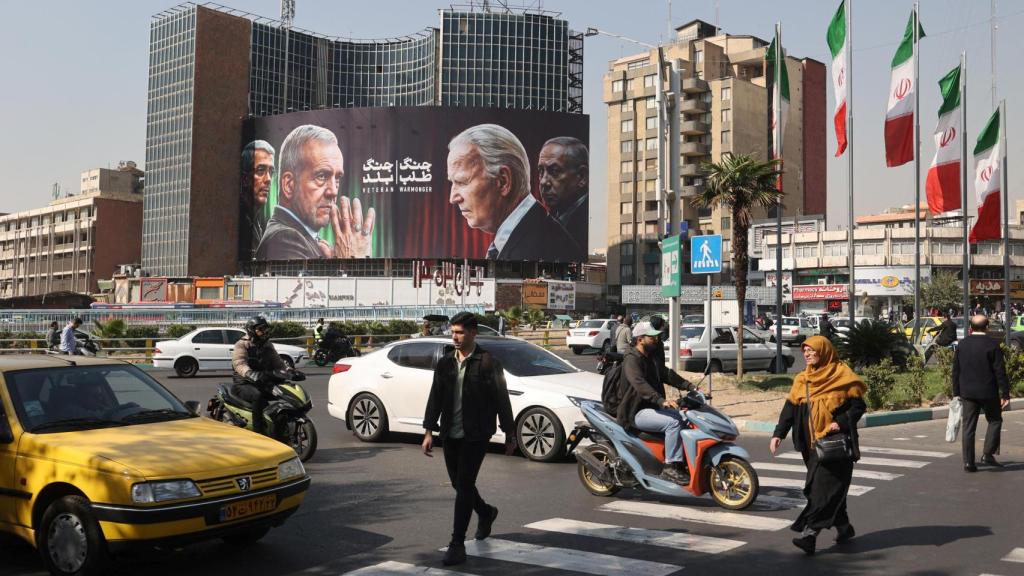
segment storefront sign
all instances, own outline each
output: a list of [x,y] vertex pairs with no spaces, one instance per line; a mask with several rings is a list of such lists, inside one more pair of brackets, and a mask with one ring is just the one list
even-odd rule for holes
[[816,284],[814,285],[799,285],[793,287],[793,301],[847,300],[847,293],[848,285],[842,284],[830,284],[820,285]]
[[984,279],[982,280],[970,280],[970,294],[975,295],[1002,295],[1004,292],[1004,280],[992,280]]
[[551,310],[575,310],[575,285],[573,282],[547,281],[547,308]]
[[[913,267],[858,267],[855,272],[855,295],[860,296],[908,296],[914,294],[914,280],[915,272]],[[930,268],[921,267],[921,279],[922,283],[930,282]]]
[[541,309],[548,305],[548,287],[545,283],[524,282],[522,290],[522,301],[524,306]]

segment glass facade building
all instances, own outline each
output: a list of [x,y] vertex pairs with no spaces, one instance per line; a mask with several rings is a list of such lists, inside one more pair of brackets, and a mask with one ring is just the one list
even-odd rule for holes
[[[237,194],[237,177],[229,183],[219,175],[226,161],[207,145],[234,137],[242,141],[242,116],[257,117],[328,108],[436,105],[510,108],[582,113],[583,36],[571,31],[557,13],[532,10],[518,12],[454,9],[440,11],[440,28],[431,27],[412,35],[381,40],[356,40],[326,36],[284,25],[280,22],[219,6],[187,3],[157,14],[151,23],[146,152],[147,187],[145,195],[142,266],[146,273],[163,276],[222,275],[238,271],[239,254],[224,254],[216,266],[210,262],[207,243],[219,231],[225,247],[238,245],[223,235],[230,222],[221,222],[220,230],[196,230],[205,208],[217,209],[217,201],[195,195]],[[239,84],[230,79],[239,66],[246,66],[248,82]],[[237,135],[223,134],[225,123],[237,124]],[[208,252],[198,260],[192,250]],[[217,119],[217,127],[207,120],[211,115]]]

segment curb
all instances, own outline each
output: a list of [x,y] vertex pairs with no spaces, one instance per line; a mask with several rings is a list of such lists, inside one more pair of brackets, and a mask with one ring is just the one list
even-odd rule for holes
[[[948,417],[949,406],[941,406],[930,408],[922,408],[885,412],[867,413],[858,424],[858,428],[886,426],[921,421],[944,419]],[[772,422],[745,420],[734,420],[737,427],[741,432],[770,433],[774,431],[776,423]],[[1011,399],[1010,406],[1005,410],[1015,410],[1024,409],[1024,398]]]

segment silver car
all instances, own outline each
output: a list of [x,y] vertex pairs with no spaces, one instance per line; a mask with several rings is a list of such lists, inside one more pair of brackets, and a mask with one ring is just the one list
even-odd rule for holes
[[[681,370],[694,372],[704,372],[707,367],[708,331],[704,325],[684,325],[681,329],[680,339],[679,364]],[[735,339],[736,327],[717,327],[713,329],[714,334],[711,344],[711,363],[710,367],[712,372],[737,372],[738,346]],[[744,357],[744,371],[765,370],[775,373],[776,346],[769,344],[745,326],[743,335]],[[783,348],[783,358],[787,369],[793,365],[794,359],[792,352],[788,348]],[[668,355],[668,342],[664,347]]]

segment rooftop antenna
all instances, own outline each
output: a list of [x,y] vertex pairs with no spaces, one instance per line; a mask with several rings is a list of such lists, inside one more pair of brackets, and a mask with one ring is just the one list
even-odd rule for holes
[[284,28],[291,28],[294,20],[296,5],[296,0],[281,0],[280,5],[280,19]]
[[52,198],[55,200],[60,198],[61,192],[61,187],[59,183],[55,182],[52,186]]

